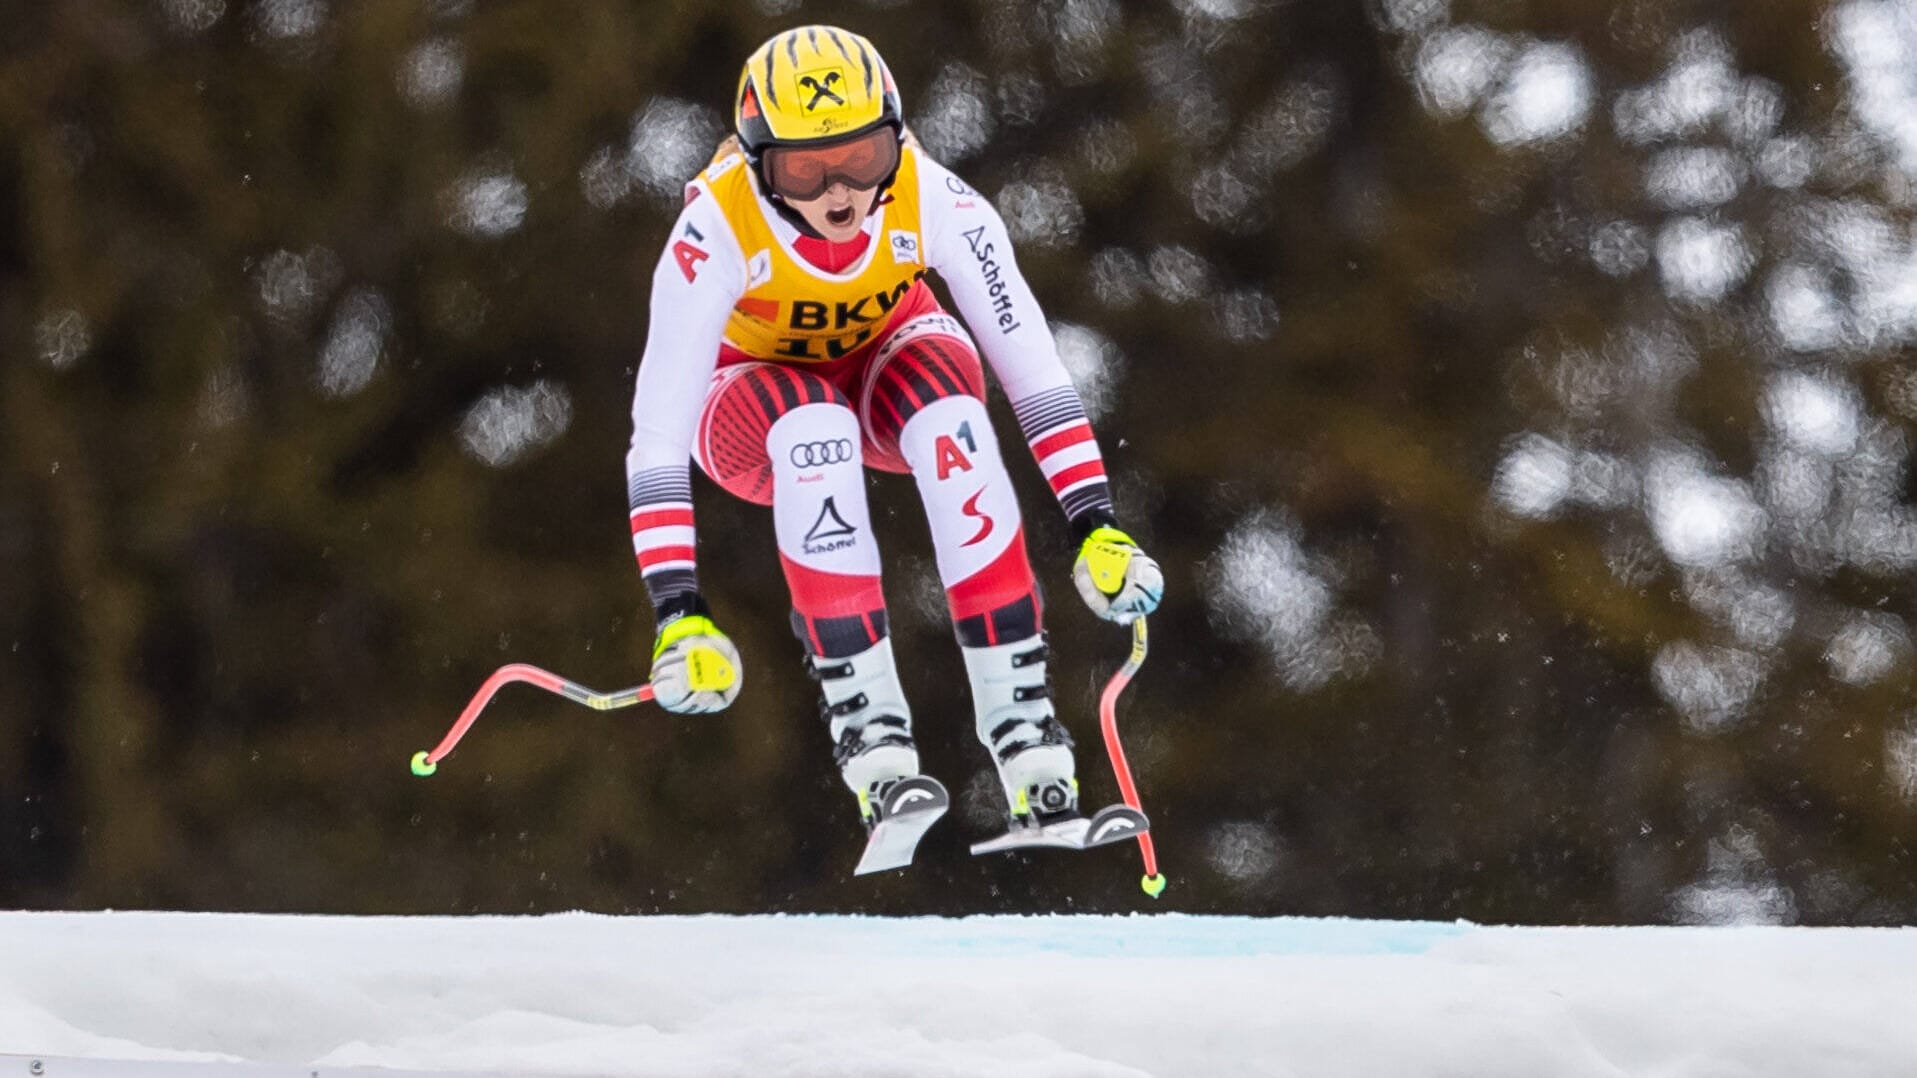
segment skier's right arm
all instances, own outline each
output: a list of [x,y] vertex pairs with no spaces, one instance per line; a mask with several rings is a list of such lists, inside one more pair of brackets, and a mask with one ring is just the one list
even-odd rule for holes
[[656,632],[650,672],[655,701],[670,711],[693,713],[723,710],[736,696],[741,683],[739,653],[714,623],[698,588],[689,459],[696,428],[731,310],[745,289],[747,269],[727,224],[711,197],[692,197],[675,223],[653,275],[647,342],[637,376],[632,412],[633,432],[626,460],[630,524],[635,554],[655,612]]

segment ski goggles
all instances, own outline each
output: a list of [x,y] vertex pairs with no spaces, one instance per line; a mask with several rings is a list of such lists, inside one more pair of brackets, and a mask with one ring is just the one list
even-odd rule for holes
[[833,185],[841,183],[854,190],[868,190],[879,186],[895,173],[901,159],[898,134],[890,124],[883,124],[864,134],[822,146],[775,146],[767,148],[763,157],[765,178],[773,191],[788,201],[808,201],[820,197]]

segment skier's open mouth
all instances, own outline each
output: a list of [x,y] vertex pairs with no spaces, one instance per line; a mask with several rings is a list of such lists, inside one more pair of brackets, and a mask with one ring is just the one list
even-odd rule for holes
[[852,207],[848,206],[839,208],[830,209],[826,210],[826,220],[835,227],[845,227],[853,221],[854,215]]

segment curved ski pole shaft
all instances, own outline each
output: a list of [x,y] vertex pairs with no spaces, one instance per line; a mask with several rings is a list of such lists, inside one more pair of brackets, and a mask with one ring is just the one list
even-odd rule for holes
[[416,753],[412,760],[413,773],[422,777],[433,775],[439,761],[448,755],[466,734],[496,693],[507,684],[515,682],[527,683],[597,710],[613,710],[653,699],[651,685],[641,685],[609,693],[601,693],[537,667],[524,664],[510,664],[496,670],[482,685],[453,725],[434,749]]
[[[1148,650],[1146,619],[1140,616],[1133,623],[1133,639],[1131,652],[1126,662],[1109,680],[1102,693],[1100,703],[1101,728],[1108,753],[1125,802],[1131,808],[1143,812],[1134,780],[1117,733],[1115,708],[1117,699],[1142,665]],[[1161,894],[1166,884],[1164,877],[1158,872],[1152,835],[1148,831],[1138,836],[1145,872],[1140,887],[1155,899]]]

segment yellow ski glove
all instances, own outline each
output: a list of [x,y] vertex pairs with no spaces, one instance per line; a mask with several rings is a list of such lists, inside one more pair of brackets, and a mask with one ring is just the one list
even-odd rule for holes
[[1088,606],[1101,618],[1121,624],[1127,624],[1155,610],[1163,593],[1163,573],[1157,562],[1143,553],[1127,534],[1113,527],[1101,526],[1091,531],[1081,546],[1073,571],[1074,582]]
[[706,616],[689,614],[669,622],[660,629],[655,644],[650,678],[655,702],[665,709],[684,715],[722,711],[736,698],[742,683],[740,656],[731,641]]

